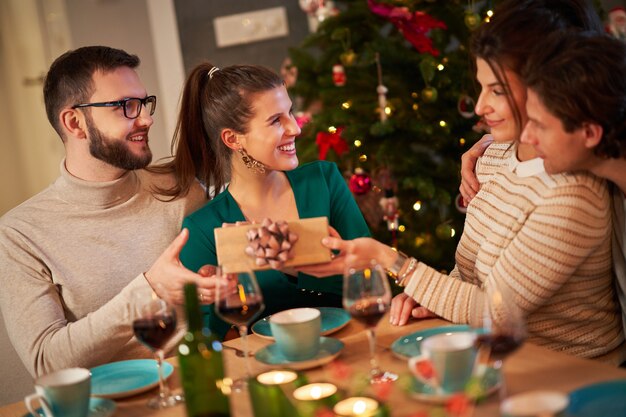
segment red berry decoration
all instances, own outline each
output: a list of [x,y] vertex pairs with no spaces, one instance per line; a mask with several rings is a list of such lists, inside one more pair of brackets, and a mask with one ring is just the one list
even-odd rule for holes
[[471,405],[470,399],[463,393],[459,393],[454,395],[446,402],[446,411],[450,417],[454,417],[461,416],[465,415],[468,411]]
[[432,362],[429,360],[419,360],[415,365],[415,369],[417,374],[422,376],[424,379],[429,380],[435,377],[435,371]]

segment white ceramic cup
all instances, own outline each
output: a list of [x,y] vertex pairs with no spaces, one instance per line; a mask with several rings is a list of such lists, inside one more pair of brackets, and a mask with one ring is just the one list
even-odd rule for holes
[[429,385],[438,392],[444,394],[462,391],[474,373],[477,353],[475,346],[476,335],[472,332],[457,332],[455,333],[444,333],[431,336],[422,341],[420,355],[413,357],[409,360],[409,368],[415,377],[424,383]]
[[35,379],[35,393],[29,395],[25,397],[24,401],[28,409],[33,416],[38,416],[36,409],[33,405],[33,400],[38,400],[46,417],[87,417],[89,409],[89,405],[91,385],[91,374],[88,369],[80,368],[70,368],[61,370],[39,377]]
[[316,356],[320,348],[321,326],[321,315],[319,310],[314,308],[298,308],[283,311],[270,316],[270,327],[278,348],[288,361],[300,361],[310,359]]
[[503,401],[501,405],[501,415],[504,417],[561,417],[565,415],[565,411],[569,402],[567,395],[557,391],[530,391],[512,396]]

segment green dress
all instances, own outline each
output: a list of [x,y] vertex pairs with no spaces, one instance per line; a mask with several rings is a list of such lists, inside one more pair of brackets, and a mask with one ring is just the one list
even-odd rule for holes
[[[294,170],[285,172],[294,192],[299,218],[327,217],[331,226],[335,228],[344,239],[352,239],[371,235],[361,212],[336,165],[325,161],[316,161],[299,167]],[[324,278],[318,278],[301,273],[294,277],[275,270],[257,271],[256,276],[265,300],[265,309],[261,317],[291,308],[307,306],[341,306],[342,277],[338,275]],[[185,218],[182,225],[189,230],[189,240],[179,255],[183,264],[192,271],[197,271],[202,265],[217,265],[214,228],[219,227],[224,223],[232,223],[245,220],[244,215],[227,188],[203,207]],[[230,326],[217,317],[212,306],[203,306],[204,317],[211,330],[223,338]]]

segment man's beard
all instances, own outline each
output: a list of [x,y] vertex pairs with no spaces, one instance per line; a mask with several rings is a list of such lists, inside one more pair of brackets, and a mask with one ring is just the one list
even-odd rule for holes
[[88,121],[88,129],[90,141],[89,147],[91,155],[96,158],[113,166],[126,170],[142,169],[149,165],[152,159],[152,154],[146,142],[147,151],[142,155],[136,155],[132,153],[126,141],[115,140],[106,136],[98,129],[94,125],[92,121]]

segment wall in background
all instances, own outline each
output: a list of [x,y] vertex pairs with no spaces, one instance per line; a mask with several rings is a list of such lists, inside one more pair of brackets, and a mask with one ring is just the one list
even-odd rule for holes
[[[146,1],[142,0],[119,1],[121,0],[103,1],[66,0],[68,17],[73,43],[73,48],[89,45],[103,44],[109,46],[123,49],[140,57],[141,61],[138,72],[149,94],[157,94],[159,102],[167,98],[160,91],[156,68],[156,61],[151,34],[148,12]],[[154,119],[154,123],[150,131],[150,146],[155,156],[162,156],[168,154],[170,140],[166,136],[164,120],[159,113]]]
[[[261,2],[254,0],[225,1],[221,0],[174,0],[180,35],[183,58],[186,74],[197,64],[202,61],[207,60],[218,66],[226,66],[236,64],[258,64],[267,66],[278,71],[282,62],[287,55],[287,49],[300,43],[309,32],[307,17],[302,11],[295,0],[265,0]],[[216,47],[213,19],[218,17],[269,8],[280,6],[286,7],[289,32],[287,37],[270,39],[243,45],[237,45],[221,48]]]
[[[64,146],[46,119],[43,101],[41,80],[37,80],[49,67],[53,59],[68,49],[89,45],[106,45],[121,48],[138,55],[143,60],[138,72],[148,91],[160,97],[154,124],[150,132],[150,144],[156,159],[169,154],[170,139],[175,121],[172,112],[163,109],[175,109],[183,79],[183,66],[177,39],[176,20],[173,16],[172,0],[121,0],[93,1],[71,0],[1,0],[0,5],[0,96],[4,98],[0,102],[0,183],[2,194],[0,215],[46,187],[58,176]],[[0,380],[0,405],[20,400],[33,390],[32,381],[10,343],[0,315],[0,368],[3,376]],[[31,80],[25,85],[24,78]],[[176,40],[172,46],[171,38]]]

